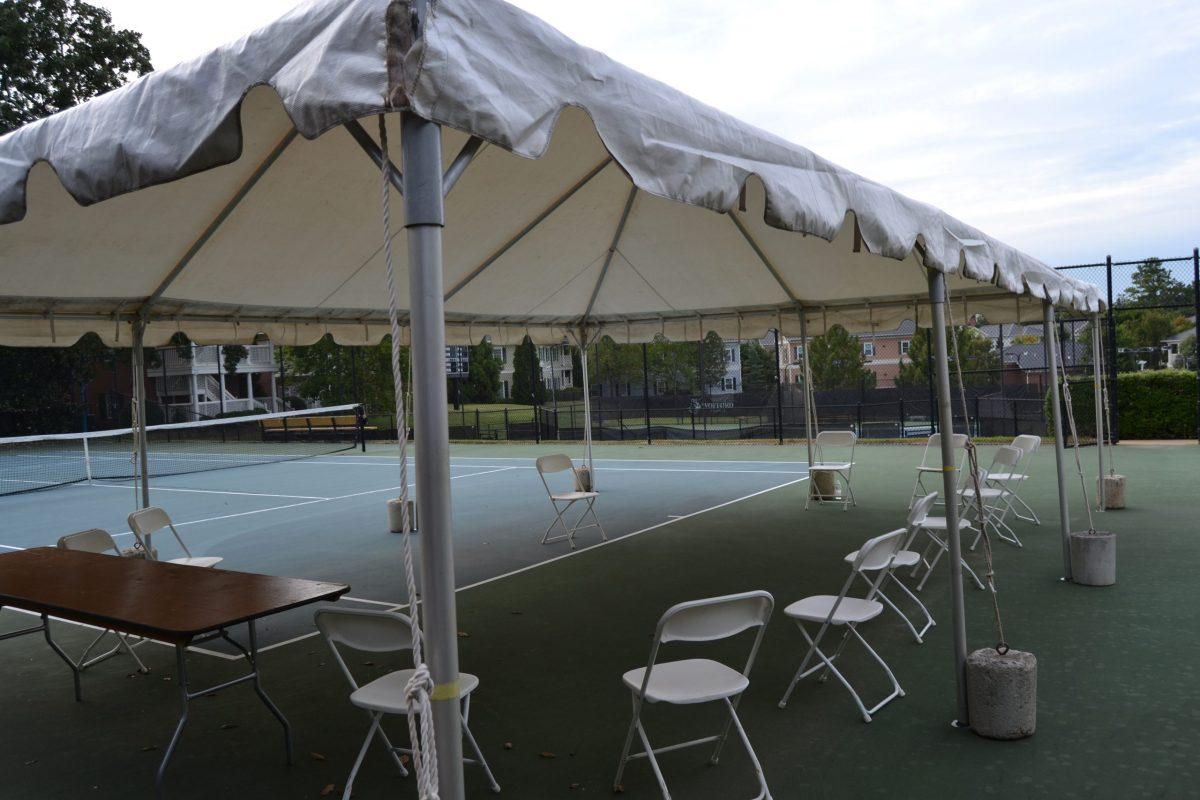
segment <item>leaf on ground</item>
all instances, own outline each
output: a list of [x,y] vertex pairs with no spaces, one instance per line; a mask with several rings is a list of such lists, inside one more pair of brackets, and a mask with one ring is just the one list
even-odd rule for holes
[[225,723],[220,726],[220,730],[230,730],[235,729],[239,726],[234,723]]
[[570,790],[575,790],[579,789],[581,785],[577,782],[574,782],[568,785]]
[[328,784],[320,791],[320,796],[325,797],[332,795],[335,792],[336,788],[334,784]]
[[614,793],[623,794],[625,791],[623,784],[618,784],[614,786]]
[[553,759],[557,758],[556,754],[552,752],[548,751],[543,751],[540,753],[540,757],[546,759]]
[[400,760],[401,764],[407,766],[411,760],[409,754],[400,754]]
[[308,753],[311,760],[318,761],[326,761],[326,756],[316,751]]
[[159,748],[155,745],[145,745],[140,748],[140,752],[148,752],[157,750]]
[[469,638],[469,633],[468,633],[464,631],[458,631],[456,635],[460,638]]
[[511,750],[515,747],[514,746],[512,742],[505,742],[502,747],[506,750]]
[[38,759],[32,759],[24,762],[25,766],[30,766],[35,765],[38,763]]

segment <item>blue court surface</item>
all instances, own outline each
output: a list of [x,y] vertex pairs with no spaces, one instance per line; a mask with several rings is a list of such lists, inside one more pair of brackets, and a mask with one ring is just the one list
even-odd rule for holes
[[[375,445],[370,450],[152,479],[151,503],[167,510],[193,555],[222,556],[220,568],[348,583],[352,588],[344,603],[383,608],[405,604],[401,537],[388,531],[385,500],[399,495],[399,469],[395,446]],[[804,461],[730,460],[730,448],[626,448],[596,448],[597,513],[610,540],[643,533],[762,493],[780,489],[793,491],[798,514],[803,506]],[[542,534],[555,517],[534,465],[535,456],[562,450],[561,446],[455,446],[451,464],[457,585],[461,588],[561,558],[571,552],[566,542],[540,545]],[[96,481],[0,498],[0,550],[52,545],[64,534],[95,527],[109,531],[123,547],[134,543],[125,518],[138,507],[134,487],[130,481]],[[276,646],[313,633],[312,607],[264,619],[260,627],[264,647]],[[182,554],[168,531],[153,537],[163,560]],[[599,533],[593,528],[579,531],[579,553],[600,543]],[[800,448],[771,452],[780,459],[804,455]],[[569,478],[561,474],[557,490],[568,490]],[[581,507],[576,506],[566,518],[572,520]]]

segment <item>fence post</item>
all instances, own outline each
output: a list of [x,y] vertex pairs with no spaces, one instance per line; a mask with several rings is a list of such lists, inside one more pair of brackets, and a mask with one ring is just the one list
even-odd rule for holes
[[624,441],[624,435],[623,408],[618,401],[618,422],[619,440]]
[[[977,394],[974,398],[975,412],[975,436],[982,436],[981,416],[980,407],[981,407],[980,398]],[[968,426],[968,430],[970,430],[969,425]]]
[[899,412],[899,438],[906,438],[905,414],[904,399],[902,396],[898,398]]
[[507,406],[503,410],[503,418],[505,434],[505,440],[507,441],[511,440],[509,422],[509,416]]
[[933,344],[933,330],[931,326],[927,340],[927,364],[929,417],[931,434],[938,432],[938,423],[937,402],[934,387]]
[[1112,429],[1109,433],[1111,441],[1114,445],[1120,442],[1120,426],[1118,406],[1118,356],[1115,317],[1113,305],[1113,285],[1112,258],[1109,254],[1106,258],[1106,283],[1108,303],[1107,317],[1110,358],[1110,409]]
[[651,422],[649,398],[648,371],[648,344],[643,341],[642,346],[643,374],[643,390],[647,445],[652,444],[651,431]]
[[781,333],[779,327],[775,331],[775,359],[777,383],[776,388],[777,399],[775,412],[776,422],[778,429],[778,444],[783,446],[784,440],[782,404],[782,388],[783,384],[782,377],[780,343],[780,339]]
[[[1200,334],[1200,248],[1193,248],[1193,284],[1195,323],[1195,330]],[[1197,438],[1200,442],[1200,347],[1196,349],[1197,398]],[[1196,336],[1196,341],[1200,341],[1200,336]]]
[[690,409],[691,421],[691,425],[692,439],[695,440],[696,438],[696,430],[695,411],[694,407]]
[[861,398],[856,407],[857,427],[857,436],[861,439],[863,436],[863,421],[862,412],[863,404]]
[[480,411],[477,407],[475,410],[475,428],[476,438],[482,438],[481,430],[480,415]]

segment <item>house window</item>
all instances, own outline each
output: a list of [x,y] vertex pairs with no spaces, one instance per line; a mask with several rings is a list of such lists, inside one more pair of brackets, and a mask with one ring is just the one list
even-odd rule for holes
[[725,347],[725,363],[737,363],[737,350],[733,347]]
[[798,361],[803,357],[804,350],[803,345],[796,345],[794,349],[794,359]]
[[737,391],[737,379],[734,377],[725,377],[722,382],[722,388],[727,391]]
[[909,351],[911,340],[901,340],[900,345],[900,353],[903,355],[908,355]]
[[506,353],[504,347],[493,347],[493,357],[503,362],[506,361]]
[[863,355],[869,358],[873,358],[875,354],[875,344],[872,342],[864,342],[862,346]]

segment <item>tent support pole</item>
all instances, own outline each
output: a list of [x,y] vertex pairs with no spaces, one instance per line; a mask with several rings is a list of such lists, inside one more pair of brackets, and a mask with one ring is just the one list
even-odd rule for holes
[[1052,408],[1052,422],[1054,429],[1055,453],[1060,519],[1060,530],[1062,546],[1064,580],[1072,580],[1069,545],[1070,537],[1070,519],[1066,487],[1066,469],[1065,438],[1062,420],[1062,411],[1059,381],[1058,348],[1055,339],[1055,311],[1050,301],[1046,300],[1043,303],[1043,334],[1045,342]]
[[945,320],[945,277],[943,273],[929,269],[929,290],[932,316],[931,333],[938,399],[939,428],[941,432],[941,454],[943,473],[943,495],[945,504],[950,570],[950,583],[952,602],[952,621],[957,709],[955,727],[969,727],[969,716],[965,680],[965,665],[967,653],[967,644],[961,554],[961,537],[958,531],[960,518],[957,466],[953,449],[953,418]]
[[[381,149],[357,120],[352,120],[342,125],[350,134],[380,170],[382,170],[384,157]],[[392,163],[389,172],[389,179],[394,189],[403,197],[404,193],[404,177],[401,169]]]
[[802,307],[798,311],[800,326],[801,352],[803,360],[801,375],[804,386],[803,397],[805,420],[805,428],[807,459],[807,465],[811,466],[813,459],[813,441],[812,410],[810,406],[810,401],[808,359],[809,354],[808,347],[808,339],[806,321],[806,313]]
[[411,319],[411,350],[413,361],[413,412],[415,439],[420,443],[415,456],[417,506],[421,514],[421,577],[426,657],[434,684],[432,703],[437,753],[439,795],[444,800],[464,800],[461,724],[449,466],[449,437],[446,423],[447,389],[444,374],[445,345],[442,258],[442,232],[444,221],[441,127],[408,111],[402,113],[401,131],[403,152],[405,226],[407,230]]
[[131,351],[132,381],[135,420],[133,420],[137,433],[135,442],[140,474],[140,508],[147,508],[150,504],[149,496],[147,440],[145,432],[146,419],[145,404],[146,399],[145,388],[144,335],[145,323],[143,319],[137,317],[133,323]]
[[592,444],[592,428],[590,402],[590,384],[588,358],[588,338],[586,328],[580,325],[578,342],[580,347],[584,408],[584,427],[585,455],[593,489],[595,488],[595,476],[593,467]]
[[1103,408],[1103,384],[1104,377],[1101,371],[1101,351],[1102,345],[1100,335],[1100,312],[1095,312],[1092,319],[1092,348],[1094,387],[1094,410],[1097,452],[1098,456],[1098,479],[1097,490],[1099,501],[1099,510],[1105,511],[1104,468],[1105,422]]

